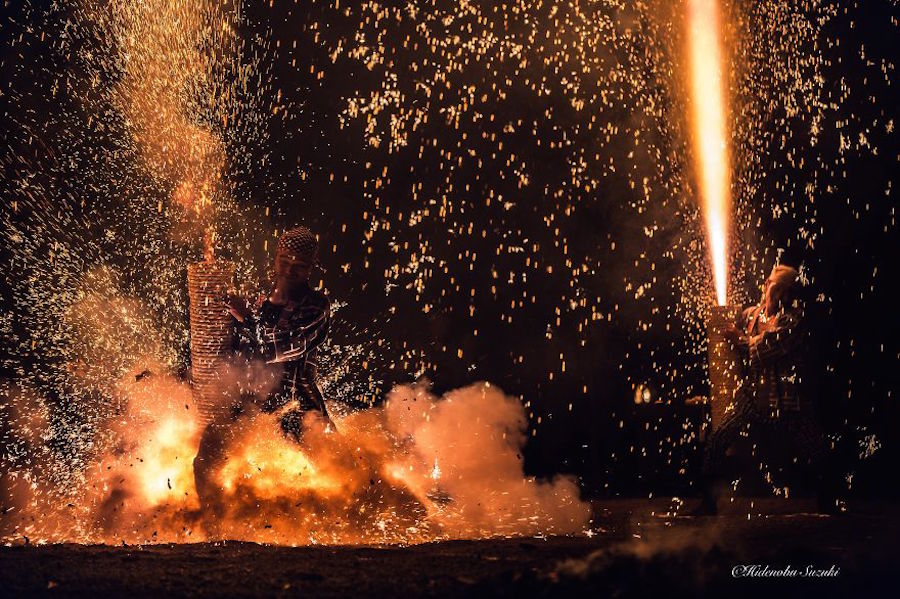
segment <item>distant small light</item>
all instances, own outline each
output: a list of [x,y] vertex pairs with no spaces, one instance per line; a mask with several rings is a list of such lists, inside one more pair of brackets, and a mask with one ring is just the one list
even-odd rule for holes
[[655,394],[652,388],[649,384],[641,384],[636,387],[634,399],[635,404],[641,404],[652,403],[655,398]]

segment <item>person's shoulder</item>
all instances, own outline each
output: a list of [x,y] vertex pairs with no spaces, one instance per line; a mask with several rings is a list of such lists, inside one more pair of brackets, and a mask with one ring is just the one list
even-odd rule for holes
[[323,311],[329,311],[331,302],[325,290],[323,289],[316,289],[310,286],[307,292],[306,299],[303,303],[307,306],[317,308]]

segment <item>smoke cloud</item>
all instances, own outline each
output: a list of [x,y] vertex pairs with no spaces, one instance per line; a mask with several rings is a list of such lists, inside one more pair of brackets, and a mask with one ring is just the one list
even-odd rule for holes
[[218,509],[202,509],[194,485],[193,461],[203,431],[187,385],[166,374],[128,375],[116,383],[117,392],[128,401],[124,414],[111,419],[99,437],[107,440],[70,486],[61,489],[45,472],[60,467],[39,440],[43,419],[6,418],[10,436],[23,439],[22,451],[30,457],[4,466],[4,481],[27,480],[27,486],[4,484],[5,515],[1,532],[5,541],[135,543],[235,539],[297,545],[319,543],[407,543],[504,535],[569,534],[584,530],[589,520],[589,505],[581,501],[575,481],[566,476],[543,482],[524,476],[521,454],[525,439],[526,418],[521,403],[488,383],[478,383],[437,397],[426,384],[394,387],[383,406],[337,418],[334,431],[315,414],[306,414],[301,442],[282,433],[279,414],[265,414],[248,405],[241,416],[227,423],[227,458],[215,472]]

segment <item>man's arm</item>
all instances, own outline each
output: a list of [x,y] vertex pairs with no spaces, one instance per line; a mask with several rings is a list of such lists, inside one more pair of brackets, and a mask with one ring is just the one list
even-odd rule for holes
[[727,339],[730,340],[734,347],[742,357],[746,358],[749,351],[749,337],[745,332],[748,328],[750,321],[755,315],[759,307],[749,307],[741,312],[737,317],[734,323],[728,326],[724,332]]
[[268,363],[277,363],[297,360],[302,358],[322,343],[327,335],[330,328],[330,306],[327,300],[322,307],[303,307],[298,317],[291,318],[286,328],[276,327],[268,332],[265,341],[266,347],[264,353],[265,358]]
[[794,350],[802,343],[802,333],[800,324],[801,316],[799,312],[789,311],[778,315],[771,328],[758,335],[751,336],[748,341],[749,358],[751,363],[765,364],[782,357]]

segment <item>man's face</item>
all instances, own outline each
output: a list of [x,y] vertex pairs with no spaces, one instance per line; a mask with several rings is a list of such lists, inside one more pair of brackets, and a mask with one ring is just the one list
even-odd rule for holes
[[275,261],[275,271],[277,277],[291,285],[296,285],[308,281],[313,267],[313,263],[311,259],[301,256],[297,256],[288,251],[277,251]]

